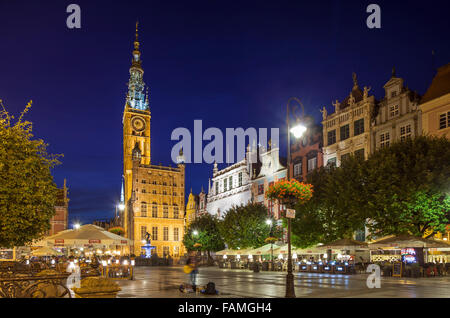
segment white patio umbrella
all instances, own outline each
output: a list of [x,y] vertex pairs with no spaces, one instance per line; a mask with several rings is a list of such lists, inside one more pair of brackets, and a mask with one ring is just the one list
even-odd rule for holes
[[33,256],[59,256],[64,254],[51,248],[47,247],[42,247],[38,249],[31,252]]

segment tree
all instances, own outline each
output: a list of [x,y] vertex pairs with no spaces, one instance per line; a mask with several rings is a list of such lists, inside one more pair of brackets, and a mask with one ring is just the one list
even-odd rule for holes
[[336,239],[353,237],[354,233],[365,225],[369,228],[370,238],[388,235],[409,234],[428,237],[438,232],[444,232],[450,218],[450,200],[448,191],[450,184],[450,141],[443,137],[420,136],[416,138],[393,143],[390,147],[377,150],[365,161],[353,156],[343,161],[340,167],[323,167],[311,173],[307,180],[314,186],[315,192],[311,201],[296,207],[296,219],[292,222],[293,238],[294,244],[300,247],[306,247],[320,242],[325,243]]
[[322,167],[309,174],[307,178],[307,182],[311,183],[315,191],[311,200],[303,204],[296,204],[296,217],[292,222],[292,238],[294,246],[303,247],[308,247],[320,243],[324,243],[343,238],[351,238],[354,232],[363,227],[365,222],[366,217],[364,209],[361,209],[361,205],[365,202],[366,196],[362,189],[362,185],[366,182],[364,173],[362,160],[356,156],[351,156],[342,163],[341,167],[337,168],[332,166]]
[[224,218],[219,227],[220,233],[228,247],[232,249],[256,248],[265,245],[265,239],[270,236],[277,237],[281,237],[281,230],[275,226],[273,227],[271,233],[271,227],[266,222],[269,217],[268,209],[261,203],[250,203],[246,205],[234,206],[225,212]]
[[50,171],[58,163],[57,156],[48,154],[46,150],[47,146],[43,140],[32,139],[32,123],[22,119],[31,107],[31,101],[27,105],[17,121],[13,123],[14,117],[7,112],[0,99],[0,225],[0,246],[5,247],[22,246],[42,237],[50,228],[50,219],[55,213],[55,204],[57,196],[57,189]]
[[393,143],[390,147],[378,150],[370,157],[366,164],[367,174],[367,187],[368,202],[364,207],[370,215],[371,220],[368,224],[370,231],[377,236],[404,234],[405,233],[421,236],[429,237],[439,232],[444,232],[450,218],[449,194],[450,178],[450,141],[444,137],[420,136],[413,139],[408,139],[402,142]]
[[[200,251],[206,251],[208,256],[209,261],[211,259],[210,252],[213,251],[218,251],[224,249],[224,243],[219,231],[218,226],[219,221],[216,217],[209,214],[204,214],[204,215],[197,217],[189,226],[185,232],[183,239],[183,243],[186,248],[191,251],[195,250]],[[192,233],[196,230],[196,234]]]

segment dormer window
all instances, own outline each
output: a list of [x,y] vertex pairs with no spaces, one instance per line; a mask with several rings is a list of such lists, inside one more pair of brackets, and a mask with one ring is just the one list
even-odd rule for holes
[[399,113],[399,106],[397,105],[393,105],[395,106],[390,106],[390,117],[394,117],[398,115]]
[[392,91],[391,94],[391,98],[398,96],[397,95],[397,91]]

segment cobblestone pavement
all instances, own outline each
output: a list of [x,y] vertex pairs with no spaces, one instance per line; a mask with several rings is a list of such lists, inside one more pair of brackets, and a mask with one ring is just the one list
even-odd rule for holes
[[[450,276],[430,278],[382,278],[380,289],[370,289],[365,285],[368,274],[344,275],[309,273],[294,273],[295,281],[296,297],[322,297],[331,298],[335,297],[386,298],[428,298],[432,297],[445,298],[450,298]],[[273,297],[284,297],[286,272],[264,272],[254,273],[248,270],[242,270],[220,269],[216,267],[200,267],[197,281],[198,285],[205,285],[210,281],[215,282],[219,295],[214,297],[232,298],[241,297],[256,297],[260,298]],[[188,282],[188,275],[184,274],[181,266],[174,266],[170,267],[135,267],[135,280],[122,280],[118,282],[122,289],[118,296],[122,298],[128,297],[151,298],[155,297],[168,298],[177,298],[212,297],[200,295],[181,293],[178,289],[183,282]]]

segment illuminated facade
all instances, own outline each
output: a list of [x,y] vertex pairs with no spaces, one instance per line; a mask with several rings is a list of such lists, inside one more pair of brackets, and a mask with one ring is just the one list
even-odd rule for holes
[[446,138],[450,138],[450,63],[440,68],[439,69],[430,86],[420,102],[420,107],[422,114],[422,127],[424,133],[437,136],[446,136]]
[[377,149],[389,146],[392,142],[404,140],[408,138],[413,138],[421,134],[422,129],[420,112],[418,107],[420,96],[406,87],[405,88],[403,79],[396,77],[395,68],[390,79],[384,86],[385,97],[378,103],[376,107],[371,129],[372,136],[371,153]]
[[328,116],[325,109],[322,113],[323,117],[322,126],[323,124],[323,133],[324,145],[323,147],[324,165],[332,165],[339,166],[344,159],[352,154],[367,159],[370,152],[371,143],[370,132],[371,115],[375,108],[376,101],[374,96],[369,96],[369,92],[370,88],[365,87],[363,92],[359,87],[357,81],[356,74],[353,73],[353,88],[349,95],[340,104],[337,100],[333,105],[336,111]]
[[314,124],[314,118],[310,117],[307,117],[308,120],[307,125],[307,129],[303,136],[294,142],[291,146],[291,160],[289,174],[290,172],[290,178],[294,178],[302,182],[306,181],[307,175],[316,169],[323,166],[323,154],[322,150],[323,144],[322,126]]
[[188,200],[186,207],[186,227],[190,227],[189,226],[195,219],[197,215],[198,207],[198,195],[194,195],[192,192],[192,188],[191,191],[189,195]]
[[144,72],[141,65],[137,27],[136,25],[136,38],[134,45],[128,90],[123,116],[123,131],[124,195],[125,209],[123,215],[123,226],[125,230],[125,236],[133,241],[134,254],[141,255],[143,242],[147,231],[151,236],[151,244],[156,247],[154,251],[160,256],[170,256],[176,259],[184,254],[185,250],[182,244],[185,223],[184,202],[184,191],[185,169],[183,157],[181,152],[176,167],[169,167],[151,164],[151,146],[150,123],[151,116],[149,107],[148,92],[144,92],[145,86],[143,79]]

